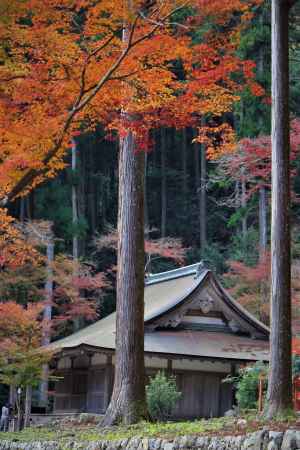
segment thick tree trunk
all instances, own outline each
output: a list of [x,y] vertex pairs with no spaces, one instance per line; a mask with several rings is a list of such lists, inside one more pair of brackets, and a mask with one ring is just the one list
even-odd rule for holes
[[289,2],[281,0],[272,0],[272,210],[271,233],[271,251],[272,255],[271,274],[271,326],[270,349],[270,364],[267,411],[267,416],[271,418],[292,408],[291,340],[291,312],[290,259],[290,220],[289,216],[290,210],[289,155],[289,73],[288,50],[288,20]]
[[134,423],[146,416],[145,385],[144,356],[144,153],[136,150],[134,137],[131,131],[121,140],[119,163],[119,204],[118,227],[118,260],[117,293],[116,354],[114,387],[111,401],[104,418],[102,424],[109,425],[121,421],[127,424]]
[[161,127],[160,151],[161,149],[161,237],[164,238],[166,237],[167,210],[167,189],[166,168],[166,146],[167,142],[166,135],[166,129]]

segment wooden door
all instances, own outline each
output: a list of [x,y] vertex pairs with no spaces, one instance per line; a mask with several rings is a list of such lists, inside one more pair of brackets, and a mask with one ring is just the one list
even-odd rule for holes
[[201,372],[183,372],[175,374],[179,391],[183,393],[174,413],[174,418],[186,418],[190,419],[202,417],[208,418],[220,416],[221,386],[221,380],[223,376],[218,374]]
[[73,370],[73,377],[71,403],[71,410],[82,412],[87,412],[87,387],[88,375],[87,371],[77,371]]
[[89,370],[88,386],[87,401],[87,408],[88,412],[95,413],[101,413],[105,412],[105,406],[104,402],[105,396],[105,368],[101,369]]
[[72,383],[72,375],[71,371],[66,371],[58,374],[58,376],[61,378],[55,382],[55,386],[54,407],[54,411],[57,412],[69,410],[71,409],[71,405]]

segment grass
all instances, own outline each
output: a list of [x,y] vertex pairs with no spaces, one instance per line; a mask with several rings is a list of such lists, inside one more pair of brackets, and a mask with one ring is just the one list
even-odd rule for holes
[[279,421],[268,422],[253,415],[245,417],[247,424],[239,427],[233,418],[219,418],[204,420],[159,423],[143,422],[130,426],[121,426],[110,428],[102,428],[90,424],[64,423],[60,426],[46,427],[42,428],[36,427],[28,428],[20,432],[10,433],[0,433],[0,440],[10,440],[22,442],[39,441],[59,441],[62,445],[66,442],[71,441],[94,441],[107,440],[111,441],[115,440],[128,439],[135,437],[160,438],[170,440],[176,437],[185,435],[194,436],[209,434],[242,434],[260,429],[264,426],[268,426],[274,430],[282,430],[292,426],[296,426],[296,419],[292,418]]
[[87,441],[128,439],[134,437],[142,437],[153,438],[158,437],[166,439],[170,439],[179,435],[199,435],[205,433],[218,432],[222,430],[228,419],[222,418],[216,418],[218,419],[191,421],[158,423],[144,422],[130,426],[120,426],[111,428],[103,429],[94,425],[75,425],[70,423],[67,427],[64,423],[62,429],[55,427],[55,429],[46,427],[42,428],[34,427],[25,429],[20,432],[8,432],[6,433],[0,432],[0,440],[13,440],[26,442],[33,441],[66,440]]

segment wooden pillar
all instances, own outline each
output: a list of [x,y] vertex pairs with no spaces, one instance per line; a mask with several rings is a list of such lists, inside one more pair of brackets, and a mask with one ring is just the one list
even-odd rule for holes
[[104,406],[105,410],[106,410],[109,404],[112,392],[113,382],[114,373],[114,369],[112,363],[112,355],[107,355],[107,361],[105,371],[104,392]]
[[[236,403],[235,390],[234,383],[232,386],[232,399],[231,404],[232,402],[232,407],[237,404]],[[231,363],[231,370],[230,375],[231,377],[235,377],[236,375],[236,367],[235,363]]]
[[167,362],[167,374],[168,376],[172,375],[172,359],[168,359]]

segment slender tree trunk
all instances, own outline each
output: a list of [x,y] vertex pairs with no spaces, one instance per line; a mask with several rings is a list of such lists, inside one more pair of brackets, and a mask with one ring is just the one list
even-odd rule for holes
[[[262,185],[259,189],[259,253],[260,259],[264,258],[267,250],[267,199],[266,188]],[[263,46],[261,46],[259,50],[258,60],[257,65],[257,71],[259,76],[259,80],[262,80],[264,75],[264,57]],[[263,117],[261,113],[259,116],[259,134],[262,135],[263,133]],[[262,12],[260,19],[260,24],[262,28],[264,25],[264,17]]]
[[182,185],[183,205],[183,213],[184,217],[186,216],[187,212],[187,130],[185,127],[182,131],[182,146],[181,150],[182,160]]
[[290,265],[290,220],[289,145],[289,73],[288,50],[288,22],[289,2],[285,0],[272,0],[272,209],[271,232],[271,251],[272,255],[271,268],[271,322],[269,383],[267,397],[267,416],[271,418],[292,408],[292,383],[291,360],[291,289],[290,282],[291,276]]
[[[77,175],[77,168],[78,152],[77,145],[74,139],[72,141],[72,175],[72,218],[73,230],[72,249],[72,253],[73,259],[75,263],[75,267],[78,261],[79,257],[79,250],[78,227],[78,221],[79,215],[78,204],[78,200]],[[81,317],[76,317],[73,321],[73,328],[75,332],[79,330],[83,326],[83,321]],[[77,275],[75,268],[74,275]]]
[[[47,245],[47,278],[45,286],[45,295],[46,305],[43,311],[43,319],[46,325],[43,336],[42,345],[46,346],[50,343],[49,324],[52,318],[52,307],[51,303],[53,298],[53,273],[52,264],[54,260],[54,241],[52,236],[48,238]],[[49,371],[49,367],[47,363],[43,367],[43,380],[40,384],[39,391],[39,401],[40,405],[47,408],[48,404],[48,393]]]
[[161,237],[164,238],[166,237],[167,212],[167,188],[166,167],[166,149],[167,141],[166,132],[167,132],[165,128],[161,128],[160,151],[161,149]]
[[245,239],[247,232],[247,220],[246,209],[247,205],[246,188],[246,183],[244,173],[244,168],[241,168],[242,172],[241,189],[241,205],[243,209],[242,224],[242,235]]
[[207,173],[206,150],[205,145],[201,143],[201,158],[200,181],[200,208],[199,212],[200,240],[200,247],[202,251],[205,247],[207,243],[207,197],[206,189]]
[[264,186],[261,186],[259,190],[259,250],[260,258],[264,257],[266,253],[267,247],[267,201],[266,190]]
[[111,401],[103,421],[103,425],[109,425],[121,421],[127,424],[134,423],[146,416],[144,355],[144,154],[140,151],[136,151],[134,136],[130,130],[125,138],[121,139],[119,163],[119,204],[118,227],[118,260],[117,293],[116,354],[114,387]]
[[25,199],[26,198],[22,197],[20,199],[20,222],[24,222],[25,218]]
[[24,423],[24,427],[26,427],[30,426],[30,419],[32,400],[32,387],[28,385],[27,387],[26,385],[25,402]]
[[77,148],[75,140],[73,138],[72,143],[72,167],[71,165],[72,171],[72,221],[74,229],[73,232],[72,246],[73,248],[72,252],[74,260],[77,260],[79,256],[79,249],[77,232],[78,218],[78,212],[77,189],[77,183],[75,183],[76,172],[77,168]]
[[149,212],[147,198],[147,176],[148,158],[148,154],[149,153],[145,152],[145,162],[144,169],[145,173],[144,178],[145,176],[144,187],[144,214],[145,238],[148,239],[149,239],[149,226],[150,228],[149,221]]
[[[199,241],[197,240],[199,243],[199,247],[201,251],[201,224],[200,226],[201,220],[201,186],[200,171],[200,167],[201,147],[199,143],[195,143],[194,146],[194,153],[195,175],[195,187],[197,203],[198,218],[199,228]],[[198,134],[197,130],[196,128],[193,132],[193,137],[196,138]]]

